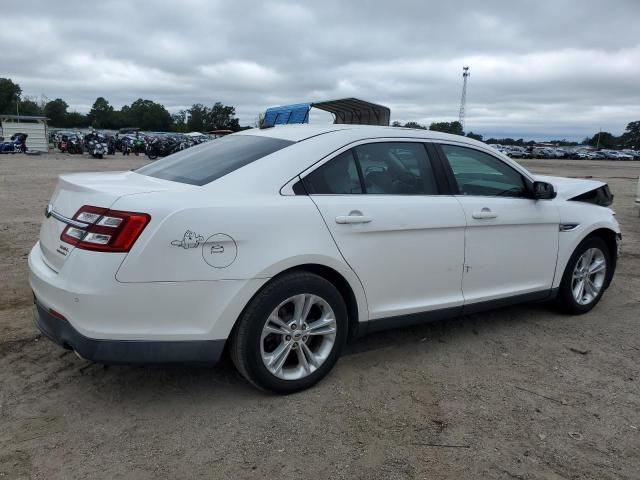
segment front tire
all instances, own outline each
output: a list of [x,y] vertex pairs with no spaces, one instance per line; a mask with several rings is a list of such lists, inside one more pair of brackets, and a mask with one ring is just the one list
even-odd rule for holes
[[348,317],[344,300],[335,286],[325,279],[312,273],[300,271],[286,274],[273,280],[251,300],[238,321],[230,340],[231,357],[238,371],[251,383],[261,389],[280,394],[294,393],[310,387],[326,376],[336,362],[346,342],[348,327]]
[[591,310],[600,300],[606,288],[611,269],[611,255],[605,241],[598,237],[592,237],[584,240],[576,249],[572,255],[566,267],[560,287],[558,298],[559,305],[565,312],[573,314],[582,314]]

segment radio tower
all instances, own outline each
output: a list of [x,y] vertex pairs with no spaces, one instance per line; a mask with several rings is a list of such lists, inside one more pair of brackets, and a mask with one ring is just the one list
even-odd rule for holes
[[460,105],[459,116],[459,122],[462,126],[462,130],[464,131],[465,123],[465,111],[466,101],[467,81],[470,74],[468,66],[463,66],[463,85]]

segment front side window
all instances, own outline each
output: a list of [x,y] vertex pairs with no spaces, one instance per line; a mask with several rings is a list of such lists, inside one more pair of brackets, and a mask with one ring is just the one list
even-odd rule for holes
[[269,137],[245,135],[229,135],[181,151],[135,170],[136,173],[167,180],[201,186],[207,184],[259,159],[273,153],[294,143],[290,141]]
[[448,145],[440,145],[453,172],[460,194],[465,195],[484,196],[529,197],[523,176],[517,171],[498,159],[486,153],[470,148]]
[[357,146],[337,156],[315,170],[304,179],[305,187],[310,194],[383,194],[410,195],[414,194],[431,195],[438,194],[436,180],[424,145],[420,143],[400,142],[380,142]]

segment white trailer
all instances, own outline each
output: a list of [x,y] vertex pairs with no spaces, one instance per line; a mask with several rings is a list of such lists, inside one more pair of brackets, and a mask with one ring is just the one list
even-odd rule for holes
[[23,133],[28,135],[26,143],[29,151],[48,152],[49,147],[48,134],[47,117],[41,116],[23,116],[0,114],[0,136],[4,137],[7,142],[14,133]]

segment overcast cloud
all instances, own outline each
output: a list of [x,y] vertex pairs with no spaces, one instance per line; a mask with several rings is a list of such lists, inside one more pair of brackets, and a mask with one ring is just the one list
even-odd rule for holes
[[640,0],[460,1],[453,2],[324,0],[320,2],[243,1],[70,1],[23,1],[18,6],[2,9],[0,73],[19,83],[25,95],[65,99],[76,111],[87,112],[97,96],[105,96],[116,109],[141,97],[161,102],[173,113],[194,103],[212,104],[216,101],[235,106],[242,124],[253,124],[258,113],[271,105],[354,96],[390,106],[393,120],[429,122],[457,120],[462,83],[461,66],[470,65],[466,129],[488,135],[542,138],[581,138],[602,128],[619,135],[628,122],[640,119]]

